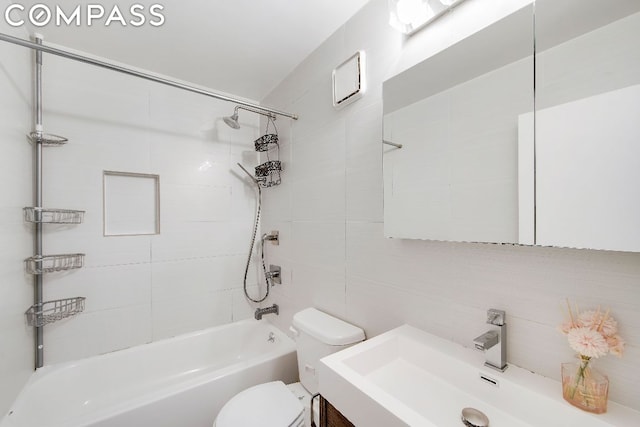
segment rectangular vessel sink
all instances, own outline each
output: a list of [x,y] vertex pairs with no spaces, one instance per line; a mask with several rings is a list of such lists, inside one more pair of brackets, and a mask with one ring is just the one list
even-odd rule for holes
[[357,426],[416,426],[459,427],[464,425],[461,420],[462,408],[470,407],[481,411],[488,417],[491,427],[552,426],[563,427],[640,426],[640,412],[611,402],[607,414],[593,415],[573,407],[563,400],[560,383],[512,365],[503,373],[483,367],[484,354],[475,350],[468,349],[410,326],[404,325],[347,349],[323,358],[319,376],[319,392]]

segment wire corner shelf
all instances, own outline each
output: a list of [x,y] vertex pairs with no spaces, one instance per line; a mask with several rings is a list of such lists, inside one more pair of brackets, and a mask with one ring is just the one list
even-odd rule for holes
[[63,137],[58,135],[41,133],[43,132],[34,131],[34,132],[29,133],[28,138],[34,143],[39,143],[44,146],[53,147],[62,146],[68,142],[68,138]]
[[86,297],[76,297],[64,299],[47,301],[39,305],[32,305],[25,313],[27,320],[29,326],[41,327],[48,324],[76,315],[84,311]]
[[35,207],[24,207],[24,217],[25,221],[33,223],[67,224],[80,224],[83,222],[85,211],[81,210],[58,209]]
[[46,273],[56,272],[81,268],[83,267],[85,254],[81,253],[74,254],[66,254],[42,256],[35,256],[25,259],[26,271],[30,274],[38,275]]

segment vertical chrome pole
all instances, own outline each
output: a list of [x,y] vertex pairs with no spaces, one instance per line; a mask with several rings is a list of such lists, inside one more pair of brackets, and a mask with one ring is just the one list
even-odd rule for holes
[[[34,181],[35,207],[43,207],[42,186],[42,157],[43,151],[40,137],[43,131],[42,112],[42,51],[35,51],[35,71],[34,75],[35,81],[35,130],[38,135],[34,144]],[[37,369],[43,366],[44,362],[43,347],[43,326],[35,326],[35,368]],[[36,274],[34,277],[34,303],[37,311],[40,311],[43,303],[43,274]],[[35,255],[40,257],[43,253],[43,233],[42,224],[40,218],[36,218],[35,228],[34,247]],[[42,44],[42,36],[36,34],[35,41],[38,44]],[[36,215],[40,214],[38,210]]]

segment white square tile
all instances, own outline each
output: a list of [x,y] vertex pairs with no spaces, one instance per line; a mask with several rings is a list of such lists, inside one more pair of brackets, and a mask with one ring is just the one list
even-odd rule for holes
[[227,186],[183,185],[170,185],[162,186],[160,199],[162,218],[163,223],[167,223],[172,224],[184,222],[225,222],[233,219],[231,214],[232,188]]
[[293,222],[293,239],[292,243],[294,264],[305,264],[310,266],[317,265],[332,271],[344,271],[345,251],[345,228],[344,223],[337,222],[333,223],[309,222]]
[[[254,318],[254,314],[255,310],[259,305],[248,300],[245,295],[243,289],[235,289],[232,293],[232,321],[234,322]],[[251,286],[246,289],[250,296],[258,296],[259,291],[256,286]]]
[[345,122],[341,120],[322,129],[321,134],[312,136],[299,141],[293,145],[291,177],[293,183],[292,196],[292,220],[323,221],[344,220],[345,214]]
[[188,296],[175,298],[171,300],[158,301],[153,304],[153,339],[156,340],[231,322],[232,318],[232,291],[214,291],[206,294],[206,297],[196,297]]
[[148,302],[143,305],[132,306],[116,309],[82,313],[71,318],[63,320],[47,326],[45,364],[47,365],[84,358],[146,343],[151,341],[151,306]]
[[85,313],[120,308],[130,306],[137,306],[148,304],[152,295],[151,280],[151,264],[131,264],[105,267],[89,267],[61,274],[50,274],[46,276],[45,281],[44,296],[45,300],[53,300],[79,296],[86,297],[85,306]]
[[382,143],[382,103],[378,101],[370,106],[359,110],[350,115],[346,123],[346,216],[349,221],[366,221],[381,222],[383,218]]

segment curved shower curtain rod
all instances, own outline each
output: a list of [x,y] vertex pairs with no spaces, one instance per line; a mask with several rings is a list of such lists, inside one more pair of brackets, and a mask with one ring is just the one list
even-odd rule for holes
[[126,74],[163,84],[210,97],[263,111],[277,115],[297,120],[298,116],[294,114],[259,105],[214,92],[205,90],[168,79],[156,76],[117,65],[95,59],[74,53],[61,49],[39,44],[2,33],[0,33],[0,40],[10,43],[73,60],[116,71]]

